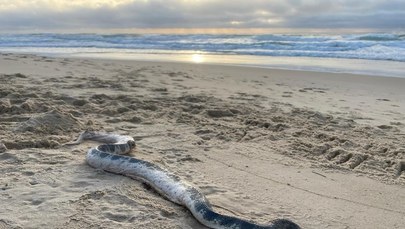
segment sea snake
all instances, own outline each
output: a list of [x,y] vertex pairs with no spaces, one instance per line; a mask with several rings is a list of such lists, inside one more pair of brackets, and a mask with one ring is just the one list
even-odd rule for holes
[[207,199],[198,189],[183,181],[177,176],[166,170],[150,162],[119,154],[128,154],[136,145],[134,139],[129,136],[89,131],[85,131],[80,134],[77,140],[65,145],[74,145],[79,144],[85,140],[90,140],[105,143],[94,148],[89,149],[87,153],[86,160],[89,165],[95,168],[100,169],[117,174],[121,174],[146,183],[156,190],[160,194],[175,203],[186,207],[200,223],[210,228],[221,229],[300,229],[298,225],[286,219],[277,219],[271,222],[270,225],[260,225],[238,218],[221,214],[214,210]]

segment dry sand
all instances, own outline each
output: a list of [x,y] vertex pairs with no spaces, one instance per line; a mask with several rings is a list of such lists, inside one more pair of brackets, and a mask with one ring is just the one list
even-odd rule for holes
[[96,143],[88,142],[72,148],[60,145],[75,138],[81,130],[90,129],[132,135],[137,142],[137,149],[132,155],[165,167],[201,189],[218,211],[262,223],[281,217],[292,219],[304,228],[404,228],[405,222],[405,79],[353,75],[194,64],[55,58],[0,53],[0,228],[204,228],[182,207],[167,201],[142,183],[125,177],[96,170],[85,164],[85,151]]

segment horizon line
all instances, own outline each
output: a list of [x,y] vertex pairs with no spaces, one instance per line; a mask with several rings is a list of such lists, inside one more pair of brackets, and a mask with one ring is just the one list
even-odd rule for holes
[[251,34],[341,34],[348,33],[346,34],[367,33],[398,33],[405,32],[405,29],[381,29],[359,28],[353,28],[349,29],[343,28],[302,28],[296,29],[298,28],[139,28],[117,29],[101,29],[97,28],[93,29],[84,29],[34,29],[4,30],[0,31],[0,34],[31,34],[62,33],[69,34],[181,34],[234,34],[238,35]]

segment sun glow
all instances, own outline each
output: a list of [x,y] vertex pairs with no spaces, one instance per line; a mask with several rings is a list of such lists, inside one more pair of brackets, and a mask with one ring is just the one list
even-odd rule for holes
[[200,54],[193,54],[191,57],[192,62],[196,63],[200,63],[204,62],[204,56]]

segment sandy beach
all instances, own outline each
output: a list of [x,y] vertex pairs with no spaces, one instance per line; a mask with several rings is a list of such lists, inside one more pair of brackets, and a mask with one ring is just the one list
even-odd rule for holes
[[362,75],[312,72],[218,65],[75,58],[55,58],[30,55],[2,53],[0,60],[0,228],[203,228],[186,209],[167,200],[139,181],[94,169],[85,163],[85,152],[98,143],[87,142],[77,146],[62,146],[67,142],[74,140],[83,130],[94,130],[134,136],[137,146],[132,156],[152,162],[166,168],[202,190],[215,209],[223,213],[265,224],[276,218],[289,218],[304,228],[404,228],[405,222],[405,79]]

